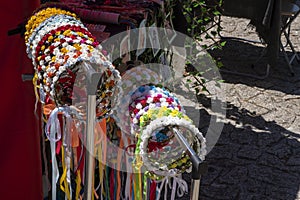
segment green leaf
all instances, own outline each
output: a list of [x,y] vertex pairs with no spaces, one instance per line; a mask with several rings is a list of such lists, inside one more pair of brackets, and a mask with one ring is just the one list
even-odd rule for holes
[[226,41],[224,41],[219,44],[223,47],[224,47],[226,43]]
[[222,14],[220,12],[216,10],[216,11],[213,12],[213,14],[217,16]]

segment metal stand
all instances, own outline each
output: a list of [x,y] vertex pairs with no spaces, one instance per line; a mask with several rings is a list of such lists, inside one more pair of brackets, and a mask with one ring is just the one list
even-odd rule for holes
[[96,91],[98,83],[100,79],[101,74],[100,73],[87,71],[87,93],[88,97],[87,108],[86,131],[86,151],[85,155],[84,178],[84,200],[88,200],[92,199],[93,191],[94,162],[95,158],[94,157],[94,131],[96,115]]
[[200,185],[200,181],[201,175],[206,173],[207,171],[207,164],[202,161],[198,156],[194,150],[192,149],[190,145],[179,130],[177,128],[173,128],[173,130],[175,134],[175,136],[178,140],[180,142],[181,146],[187,150],[187,154],[188,154],[191,160],[192,164],[192,176],[191,193],[190,200],[198,200],[199,198]]

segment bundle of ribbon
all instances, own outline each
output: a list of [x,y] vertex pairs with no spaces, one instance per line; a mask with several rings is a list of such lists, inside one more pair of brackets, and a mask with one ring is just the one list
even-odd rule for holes
[[[83,142],[78,138],[82,137],[85,129],[85,120],[87,88],[85,82],[88,77],[85,73],[91,71],[97,72],[102,75],[97,84],[96,95],[97,104],[96,115],[100,125],[95,128],[95,152],[91,152],[98,160],[95,164],[95,174],[97,171],[97,179],[93,185],[99,185],[94,190],[94,197],[113,199],[159,199],[163,187],[172,184],[172,192],[171,199],[175,199],[175,190],[181,197],[187,189],[187,184],[180,177],[182,173],[189,170],[191,163],[185,151],[180,145],[173,130],[175,128],[185,134],[185,138],[202,160],[205,155],[205,139],[186,114],[179,100],[166,88],[159,86],[162,79],[157,73],[144,66],[132,68],[123,75],[121,84],[119,73],[106,57],[105,52],[94,36],[79,19],[75,13],[53,6],[55,7],[43,7],[39,10],[27,21],[25,37],[28,57],[32,59],[35,71],[33,82],[36,90],[36,95],[42,104],[46,123],[45,132],[50,142],[52,171],[52,198],[57,199],[57,182],[66,199],[79,199],[82,194],[82,174],[84,153]],[[123,150],[134,146],[133,159],[128,159]],[[121,163],[124,159],[127,173],[122,173]],[[111,117],[108,123],[107,116],[113,116],[119,126],[115,126]],[[108,144],[108,142],[115,143],[118,148]],[[126,188],[121,188],[126,181]],[[114,115],[110,115],[111,111],[115,111]]]
[[[123,134],[123,138],[131,138],[131,145],[128,146],[127,151],[131,151],[134,158],[131,159],[134,184],[133,193],[137,199],[148,199],[150,194],[154,193],[156,198],[160,198],[162,188],[171,184],[172,193],[170,198],[174,200],[176,191],[180,198],[187,190],[186,183],[181,177],[182,172],[190,172],[192,163],[185,149],[175,135],[174,128],[183,133],[185,138],[197,154],[201,160],[204,160],[206,153],[206,146],[205,139],[199,131],[193,124],[192,120],[186,115],[183,107],[176,95],[171,92],[166,88],[159,84],[163,82],[161,75],[145,66],[141,66],[133,68],[127,71],[122,76],[121,84],[122,90],[119,96],[118,103],[114,108],[114,116]],[[169,198],[167,194],[165,187],[165,198]]]
[[[88,75],[83,73],[90,71],[98,72],[101,75],[97,83],[96,94],[97,105],[96,110],[97,118],[103,124],[103,120],[109,112],[111,107],[111,99],[115,96],[114,92],[120,77],[119,73],[102,52],[102,47],[96,39],[89,31],[74,13],[56,7],[40,8],[28,21],[26,25],[25,39],[28,57],[31,58],[35,71],[33,82],[35,89],[37,98],[42,104],[46,123],[45,130],[47,136],[50,142],[52,167],[52,198],[57,199],[56,185],[60,177],[60,188],[65,194],[66,198],[71,199],[75,197],[78,199],[81,189],[81,176],[80,170],[83,166],[82,162],[83,152],[83,145],[79,138],[84,133],[85,125],[85,107],[79,104],[86,100],[88,81],[87,83]],[[76,176],[77,189],[72,188],[72,182],[74,178]],[[60,174],[59,166],[62,166],[62,173]],[[81,156],[77,156],[77,152],[81,152]],[[102,129],[105,131],[105,122]],[[57,161],[58,154],[61,159]]]
[[103,83],[107,86],[98,91],[98,102],[103,108],[108,105],[108,99],[112,97],[113,92],[116,81],[120,79],[119,73],[115,70],[113,66],[103,54],[101,46],[74,13],[69,12],[58,8],[47,8],[35,13],[28,21],[26,27],[25,38],[28,57],[31,58],[36,72],[34,82],[37,88],[40,88],[40,97],[42,102],[45,102],[48,98],[55,102],[58,106],[67,105],[71,104],[70,99],[72,99],[72,91],[69,91],[69,86],[74,84],[75,78],[75,73],[78,69],[77,65],[81,62],[88,62],[92,64],[96,71],[105,73],[105,77]]
[[184,133],[186,138],[197,153],[202,161],[206,153],[205,148],[205,139],[199,131],[193,124],[191,119],[186,114],[178,99],[170,92],[166,88],[153,85],[142,85],[132,95],[132,101],[129,106],[129,110],[131,115],[132,127],[132,132],[137,136],[137,144],[135,152],[136,156],[136,164],[139,168],[142,164],[146,167],[148,175],[158,180],[160,176],[174,176],[187,170],[191,165],[189,158],[184,149],[177,140],[174,133],[173,128],[179,129]]

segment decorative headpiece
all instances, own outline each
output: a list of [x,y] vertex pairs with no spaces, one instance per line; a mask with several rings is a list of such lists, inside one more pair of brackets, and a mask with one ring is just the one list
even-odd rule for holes
[[101,78],[102,83],[97,91],[98,110],[106,109],[110,103],[110,98],[113,96],[114,88],[120,78],[119,72],[114,67],[110,61],[102,54],[102,48],[93,36],[75,14],[68,11],[57,8],[46,8],[35,13],[29,20],[26,26],[25,38],[28,57],[32,59],[36,75],[36,86],[40,88],[40,98],[43,103],[48,97],[55,102],[58,106],[71,105],[72,101],[73,86],[76,79],[76,73],[79,69],[80,63],[85,62],[91,64],[94,70],[103,74]]
[[[61,178],[60,184],[64,183],[66,197],[72,199],[71,169],[70,164],[72,147],[78,147],[79,133],[73,133],[84,128],[82,113],[78,112],[79,108],[73,104],[78,100],[86,104],[85,97],[87,93],[85,82],[88,76],[83,73],[90,71],[94,71],[101,75],[97,84],[96,95],[97,104],[96,115],[98,119],[102,119],[105,114],[111,110],[115,111],[114,118],[122,132],[114,131],[112,127],[106,127],[106,121],[102,120],[104,132],[111,128],[111,135],[116,134],[120,139],[119,145],[120,149],[135,146],[133,165],[137,172],[141,172],[141,168],[145,169],[144,188],[141,188],[141,173],[135,175],[134,191],[136,199],[140,199],[140,191],[147,192],[147,179],[151,178],[152,185],[150,191],[158,187],[154,181],[160,179],[165,176],[177,179],[178,175],[190,168],[191,162],[185,149],[181,147],[174,130],[180,131],[197,154],[203,160],[206,153],[205,146],[205,139],[186,114],[179,100],[167,89],[159,85],[163,79],[159,74],[144,66],[135,67],[125,72],[121,80],[119,73],[107,58],[99,43],[96,39],[74,13],[63,9],[52,7],[54,8],[41,8],[30,18],[26,26],[25,38],[28,56],[32,61],[35,71],[34,81],[36,92],[39,87],[39,99],[50,110],[47,124],[45,128],[50,144],[52,156],[52,197],[56,198],[56,186],[59,176],[59,172],[55,154],[57,150],[55,143],[62,140],[62,157],[61,161],[64,174]],[[112,186],[115,182],[104,175],[114,171],[99,163],[99,186],[101,194],[106,187],[106,196],[114,195],[108,193],[109,185],[104,186],[103,180],[110,181]],[[102,139],[97,151],[99,161],[106,160],[107,150],[114,151],[107,147],[107,141]],[[77,176],[76,200],[81,191],[80,186],[80,172]],[[132,195],[129,187],[124,191],[127,198]],[[127,159],[127,157],[118,152],[117,160],[119,165],[123,155]],[[131,175],[126,175],[126,183],[131,183]],[[107,137],[107,133],[103,133],[103,139]],[[75,137],[75,144],[70,144]],[[78,120],[72,117],[79,115]],[[120,189],[116,194],[120,196]],[[117,20],[119,15],[114,15]]]
[[114,118],[115,118],[118,125],[122,131],[122,132],[127,134],[127,135],[135,137],[135,133],[131,131],[131,127],[130,114],[128,107],[130,103],[132,100],[132,94],[138,89],[141,84],[141,83],[146,84],[158,84],[160,83],[162,79],[157,73],[150,69],[142,65],[130,69],[125,72],[122,76],[122,80],[120,81],[120,85],[121,89],[119,92],[118,99],[115,100],[113,104],[114,104]]
[[129,106],[129,110],[132,124],[131,132],[135,134],[137,138],[136,151],[135,149],[137,167],[145,166],[147,170],[147,174],[152,178],[160,178],[160,176],[177,175],[189,169],[191,163],[185,149],[180,145],[180,141],[177,140],[173,129],[175,128],[182,132],[189,143],[203,161],[206,153],[205,144],[205,139],[199,131],[193,124],[191,119],[186,114],[178,99],[170,92],[166,88],[154,85],[142,85],[131,95],[132,100]]

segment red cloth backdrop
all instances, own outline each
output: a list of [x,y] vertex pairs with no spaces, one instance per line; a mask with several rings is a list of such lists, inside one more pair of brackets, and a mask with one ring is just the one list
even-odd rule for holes
[[0,199],[7,199],[11,200],[22,199],[39,200],[43,198],[42,193],[40,145],[40,131],[38,127],[38,123],[34,115],[34,108],[35,98],[31,81],[23,82],[21,78],[21,74],[28,73],[33,73],[33,67],[30,60],[27,58],[25,49],[24,40],[20,35],[7,36],[7,31],[16,27],[21,22],[32,14],[33,10],[39,6],[39,0],[6,0],[1,2],[0,7],[0,17],[1,21],[0,26],[0,87],[0,146]]

